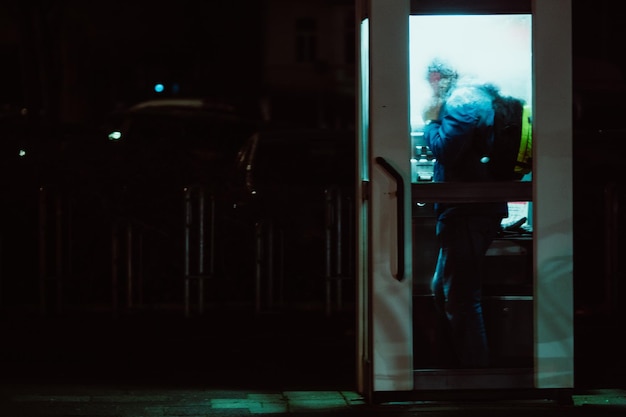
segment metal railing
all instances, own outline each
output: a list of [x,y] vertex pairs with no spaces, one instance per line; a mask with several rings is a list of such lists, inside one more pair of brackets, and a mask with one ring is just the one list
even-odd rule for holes
[[198,314],[204,314],[205,282],[215,277],[215,200],[213,195],[209,195],[205,188],[199,186],[193,186],[184,188],[184,205],[185,209],[184,230],[184,308],[185,316],[190,317],[193,307],[191,291],[196,291],[196,300],[195,307]]
[[339,311],[343,309],[343,291],[344,281],[353,279],[354,269],[353,265],[354,255],[354,204],[351,193],[333,185],[325,190],[325,206],[326,210],[325,221],[325,311],[327,316],[332,315],[333,311]]

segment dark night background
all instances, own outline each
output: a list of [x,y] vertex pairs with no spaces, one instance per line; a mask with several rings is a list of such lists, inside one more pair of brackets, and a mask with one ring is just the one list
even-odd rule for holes
[[7,81],[4,95],[6,104],[25,105],[51,114],[47,117],[70,123],[93,123],[120,106],[132,104],[150,96],[154,82],[180,83],[180,95],[207,95],[220,94],[253,96],[259,93],[261,78],[263,3],[255,1],[233,2],[220,0],[211,2],[183,1],[161,6],[150,2],[97,1],[88,3],[76,1],[3,2],[3,78]]
[[[288,322],[230,311],[232,323],[219,314],[200,320],[179,321],[170,316],[180,317],[182,286],[179,281],[152,288],[153,307],[115,311],[127,321],[109,321],[109,222],[116,214],[109,199],[89,189],[89,180],[99,180],[103,190],[109,185],[95,170],[108,161],[99,141],[105,141],[106,128],[129,106],[156,96],[152,88],[157,81],[167,86],[163,95],[174,97],[208,97],[219,103],[234,104],[242,116],[256,128],[264,128],[261,103],[272,103],[272,125],[302,131],[345,133],[354,130],[355,51],[346,48],[336,53],[339,59],[318,59],[322,46],[303,62],[296,51],[293,65],[285,65],[280,54],[292,45],[301,52],[300,36],[279,26],[282,10],[297,10],[288,16],[301,16],[305,34],[309,15],[322,21],[328,9],[337,23],[317,28],[339,27],[335,42],[351,46],[354,26],[351,1],[229,0],[158,2],[136,1],[4,1],[0,2],[1,120],[5,138],[2,172],[3,204],[0,292],[0,316],[11,342],[1,361],[9,367],[7,378],[27,378],[42,370],[55,377],[70,377],[67,368],[97,368],[104,374],[123,367],[137,369],[148,378],[166,378],[167,370],[200,378],[220,367],[217,359],[207,359],[200,350],[209,346],[238,364],[238,369],[258,367],[269,373],[275,364],[294,363],[324,383],[324,372],[333,369],[350,381],[353,363],[353,311],[348,308],[335,320],[327,320],[321,308],[324,288],[308,283],[306,271],[297,271],[304,286],[292,296],[307,312],[289,319],[298,322],[296,330],[285,331]],[[574,151],[575,279],[577,319],[577,371],[583,384],[619,384],[626,368],[618,330],[624,328],[624,267],[618,256],[623,253],[624,147],[624,75],[626,71],[624,11],[611,0],[573,0]],[[75,225],[76,235],[86,240],[75,243],[73,288],[67,292],[68,311],[55,304],[41,315],[37,279],[41,272],[38,255],[38,187],[77,185],[76,202],[81,217]],[[33,147],[36,158],[31,164],[13,160],[13,141]],[[244,296],[233,301],[252,304],[252,283],[245,277],[223,291],[241,290]],[[305,230],[310,241],[294,243],[294,247],[308,249],[321,239],[323,223],[313,223],[319,227]],[[302,352],[313,349],[313,339],[325,347],[308,356],[308,365],[301,364]],[[241,263],[223,258],[252,274],[254,257]],[[253,247],[254,227],[249,227],[243,248]],[[232,339],[216,348],[212,334]],[[110,360],[100,361],[93,352],[108,352]],[[250,355],[247,344],[257,342],[256,351]],[[345,295],[349,307],[352,301],[349,286]],[[177,290],[176,297],[163,294]]]
[[[4,1],[0,7],[2,22],[0,36],[4,64],[1,69],[4,82],[2,105],[7,106],[26,106],[45,115],[49,119],[65,123],[93,123],[122,106],[134,103],[150,96],[153,82],[179,83],[179,95],[223,95],[255,100],[267,93],[263,63],[267,50],[274,46],[267,43],[264,34],[268,27],[267,3],[281,3],[249,0],[234,2],[219,0],[207,2],[188,0],[168,5],[156,5],[149,2],[97,1],[87,3],[76,1]],[[626,67],[626,60],[621,52],[624,37],[623,12],[617,11],[609,1],[594,2],[573,0],[573,53],[577,66],[574,73],[578,81],[589,80],[589,66],[601,79],[602,65],[611,64],[621,76]],[[323,4],[352,4],[348,1],[324,1]],[[289,42],[289,34],[284,33],[283,42]]]

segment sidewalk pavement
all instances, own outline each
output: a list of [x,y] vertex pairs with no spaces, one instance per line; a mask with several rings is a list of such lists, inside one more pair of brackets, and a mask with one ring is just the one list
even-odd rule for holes
[[423,416],[450,417],[454,416],[497,417],[545,417],[576,416],[585,417],[626,416],[626,390],[596,390],[575,394],[573,404],[561,405],[545,400],[488,402],[404,402],[380,404],[366,404],[358,394],[352,391],[323,391],[227,390],[177,387],[163,388],[134,386],[116,387],[112,386],[48,385],[20,385],[0,386],[0,415],[4,417],[91,416],[132,416],[136,417],[205,416],[235,417],[252,415],[271,416],[295,415],[300,416]]
[[578,416],[583,417],[626,416],[626,384],[611,378],[609,385],[595,385],[574,390],[571,405],[547,400],[445,401],[416,401],[367,404],[355,390],[355,349],[351,318],[322,319],[305,315],[286,317],[264,316],[223,319],[217,313],[213,319],[186,320],[176,317],[123,317],[115,320],[95,317],[78,317],[33,320],[6,318],[0,322],[3,330],[0,346],[0,417],[94,416],[129,417],[210,416],[236,417],[253,415],[272,416],[436,416],[517,417]]

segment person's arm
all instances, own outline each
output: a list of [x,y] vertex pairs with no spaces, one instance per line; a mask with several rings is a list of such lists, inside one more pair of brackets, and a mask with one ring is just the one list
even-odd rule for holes
[[473,107],[468,103],[461,103],[459,106],[449,102],[442,109],[440,115],[442,119],[430,119],[430,122],[425,126],[424,135],[424,139],[438,162],[444,165],[449,164],[454,164],[465,152],[472,142],[477,119]]

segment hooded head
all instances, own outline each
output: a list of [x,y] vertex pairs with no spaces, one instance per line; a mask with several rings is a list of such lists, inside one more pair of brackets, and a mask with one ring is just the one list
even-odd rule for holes
[[445,61],[439,58],[434,58],[428,66],[427,71],[427,80],[433,89],[435,96],[442,98],[446,98],[455,85],[458,79],[458,73],[452,66]]

